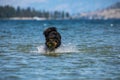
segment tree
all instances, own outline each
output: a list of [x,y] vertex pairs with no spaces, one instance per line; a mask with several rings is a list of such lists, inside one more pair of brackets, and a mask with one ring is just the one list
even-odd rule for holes
[[68,12],[66,14],[66,18],[69,18],[70,16]]
[[18,6],[16,11],[16,15],[14,15],[20,17],[20,15],[21,11],[19,6]]
[[62,13],[62,19],[64,19],[65,15],[64,14],[64,10]]
[[4,18],[17,17],[32,17],[36,16],[48,19],[64,19],[66,16],[67,18],[71,16],[70,15],[67,11],[67,13],[63,11],[62,12],[60,11],[51,11],[53,12],[42,10],[43,11],[40,10],[38,11],[33,8],[32,9],[29,7],[25,9],[19,7],[19,6],[15,9],[14,7],[10,6],[6,5],[8,6],[0,6],[0,18]]

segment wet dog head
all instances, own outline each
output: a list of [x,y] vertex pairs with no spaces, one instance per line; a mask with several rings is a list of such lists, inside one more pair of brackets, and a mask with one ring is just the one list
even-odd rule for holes
[[43,33],[47,39],[47,36],[49,36],[49,33],[53,31],[57,32],[56,28],[54,27],[49,27],[51,28],[47,28]]
[[45,35],[46,42],[45,43],[46,46],[48,50],[53,51],[58,47],[60,46],[61,42],[61,35],[58,33],[56,28],[54,27],[50,27],[46,29],[43,34]]

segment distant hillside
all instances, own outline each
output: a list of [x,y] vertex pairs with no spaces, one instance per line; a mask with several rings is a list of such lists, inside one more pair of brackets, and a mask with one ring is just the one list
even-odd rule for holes
[[110,9],[118,9],[119,8],[120,10],[120,2],[118,2],[114,4],[107,8]]
[[[79,16],[79,18],[92,19],[120,19],[120,2],[118,2],[102,10],[98,10],[93,12],[85,13],[81,13]],[[77,17],[78,17],[78,16],[77,15]]]

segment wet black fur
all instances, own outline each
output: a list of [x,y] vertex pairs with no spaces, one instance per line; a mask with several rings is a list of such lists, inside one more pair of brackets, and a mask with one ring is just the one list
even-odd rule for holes
[[[46,29],[43,33],[45,37],[45,38],[46,42],[45,40],[46,50],[53,51],[61,45],[61,35],[60,34],[55,27],[50,27]],[[51,42],[51,43],[55,41],[57,44],[58,45],[54,46],[55,47],[51,49],[51,47],[50,49],[47,43],[47,42]]]

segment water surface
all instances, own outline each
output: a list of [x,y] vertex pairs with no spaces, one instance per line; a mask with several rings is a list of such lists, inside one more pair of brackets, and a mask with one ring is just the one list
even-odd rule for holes
[[[27,21],[22,20],[24,21],[17,20],[19,21],[11,20],[0,20],[0,80],[119,80],[120,78],[120,21],[118,20],[63,20],[53,21],[55,20],[49,21],[50,20],[42,21],[33,21],[31,20]],[[60,33],[62,37],[62,44],[60,48],[58,48],[54,54],[49,54],[49,55],[44,53],[44,45],[45,41],[44,39],[43,32],[48,26],[53,26],[57,27],[57,28]]]

